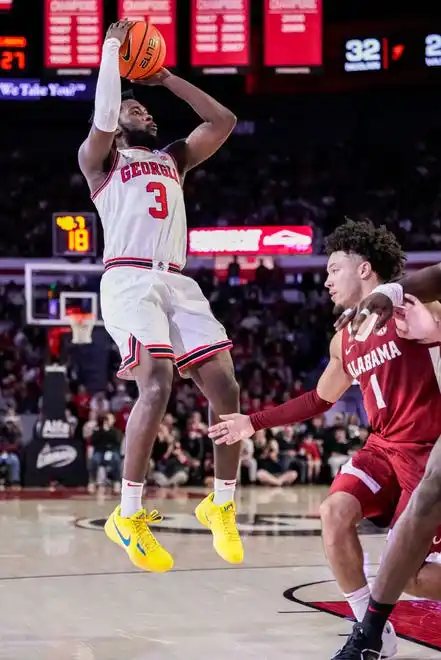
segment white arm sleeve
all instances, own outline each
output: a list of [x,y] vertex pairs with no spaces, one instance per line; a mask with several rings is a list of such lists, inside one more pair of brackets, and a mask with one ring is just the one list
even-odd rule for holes
[[118,39],[114,38],[109,38],[104,43],[102,53],[101,63],[97,82],[95,100],[94,123],[97,128],[102,131],[111,133],[117,130],[121,104],[121,83],[119,69],[119,50],[121,45]]
[[371,294],[376,293],[381,293],[388,297],[391,301],[395,307],[403,305],[404,294],[403,287],[398,283],[387,283],[385,284],[381,284],[374,288]]

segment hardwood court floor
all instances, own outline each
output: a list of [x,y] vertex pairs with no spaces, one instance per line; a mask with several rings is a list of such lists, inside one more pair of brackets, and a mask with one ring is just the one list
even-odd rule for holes
[[[162,543],[175,555],[175,568],[170,574],[156,575],[136,571],[123,551],[108,541],[101,528],[115,501],[112,497],[35,492],[14,494],[0,493],[0,660],[203,660],[268,659],[329,660],[352,626],[340,616],[347,613],[322,553],[318,507],[327,490],[313,487],[281,490],[243,489],[238,495],[239,518],[245,546],[245,563],[239,567],[226,564],[213,551],[210,535],[200,528],[192,513],[203,491],[155,491],[149,499],[150,508],[159,508],[167,517],[158,530]],[[399,632],[412,640],[401,640],[399,659],[441,658],[441,605],[422,601],[403,601],[397,610],[395,623]],[[362,533],[368,575],[375,575],[385,536],[368,527]]]

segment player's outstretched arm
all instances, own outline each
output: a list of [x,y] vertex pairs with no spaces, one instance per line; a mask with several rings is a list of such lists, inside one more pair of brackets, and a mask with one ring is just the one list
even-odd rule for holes
[[441,342],[441,306],[439,302],[430,303],[425,305],[415,297],[409,294],[405,294],[404,303],[402,307],[394,309],[394,317],[396,325],[397,333],[400,337],[411,340],[416,340],[423,343],[437,343]]
[[121,83],[119,69],[119,50],[134,22],[123,20],[109,26],[103,46],[101,63],[97,82],[93,123],[88,136],[79,149],[78,157],[80,168],[86,178],[92,192],[102,183],[99,179],[105,172],[105,163],[110,153],[118,123],[121,106]]
[[341,335],[337,334],[332,339],[330,349],[330,361],[318,382],[316,390],[311,391],[274,408],[254,413],[250,416],[238,414],[224,415],[220,416],[223,421],[209,428],[209,437],[215,440],[216,444],[232,444],[252,436],[258,430],[302,422],[327,411],[351,385],[353,380],[344,370],[341,359]]
[[184,140],[179,140],[169,145],[166,150],[176,158],[181,175],[211,157],[222,145],[230,135],[236,124],[237,118],[231,111],[194,85],[163,68],[155,75],[142,81],[133,81],[151,85],[161,85],[167,88],[179,98],[187,102],[204,121]]
[[404,293],[415,296],[423,302],[433,302],[441,299],[441,264],[436,264],[406,276],[396,283],[381,285],[374,290],[367,298],[363,300],[359,307],[347,310],[340,316],[335,325],[336,329],[340,330],[351,321],[352,323],[351,331],[354,336],[366,318],[370,314],[376,314],[378,318],[374,329],[378,332],[392,316],[394,306],[402,305]]

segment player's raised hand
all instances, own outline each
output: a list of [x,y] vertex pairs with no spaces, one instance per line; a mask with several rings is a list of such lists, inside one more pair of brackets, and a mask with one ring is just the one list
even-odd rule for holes
[[110,25],[105,36],[105,40],[112,38],[115,38],[119,40],[121,44],[123,44],[129,31],[134,26],[134,21],[130,21],[126,19],[124,19]]
[[168,69],[162,67],[159,71],[151,76],[145,78],[141,78],[136,80],[130,80],[131,83],[149,86],[154,86],[163,85],[166,79],[173,75]]
[[382,293],[377,292],[370,295],[361,302],[358,308],[352,308],[344,311],[335,324],[336,330],[340,330],[346,326],[351,321],[351,332],[352,336],[356,336],[367,317],[373,314],[377,314],[378,318],[373,329],[376,332],[381,329],[392,316],[394,311],[392,300],[387,296]]
[[440,332],[439,323],[433,316],[431,312],[420,300],[413,296],[406,294],[404,300],[404,306],[394,308],[394,316],[397,332],[400,337],[411,340],[415,340],[430,343],[439,341],[441,337]]
[[249,416],[237,413],[226,415],[220,415],[221,422],[208,428],[208,436],[218,445],[225,444],[230,445],[240,441],[251,437],[255,432],[250,420]]

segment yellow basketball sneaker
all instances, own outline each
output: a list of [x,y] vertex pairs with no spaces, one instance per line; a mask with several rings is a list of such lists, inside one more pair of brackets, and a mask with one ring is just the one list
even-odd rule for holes
[[235,564],[242,563],[244,556],[244,552],[242,542],[236,524],[236,509],[234,501],[230,501],[220,506],[213,504],[214,493],[211,493],[196,507],[195,514],[199,522],[211,530],[213,537],[213,545],[216,551],[225,561]]
[[120,514],[119,504],[107,520],[104,527],[107,537],[126,551],[133,564],[143,570],[154,572],[165,572],[170,570],[174,564],[173,558],[159,543],[149,528],[148,523],[159,522],[164,518],[155,510],[148,515],[144,508],[130,517],[124,519]]

